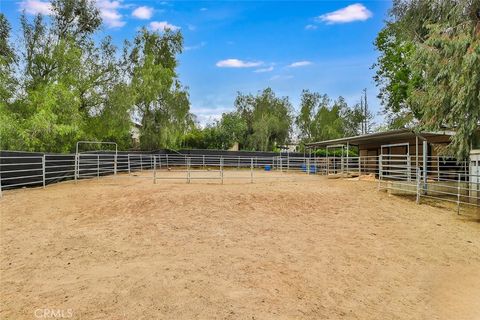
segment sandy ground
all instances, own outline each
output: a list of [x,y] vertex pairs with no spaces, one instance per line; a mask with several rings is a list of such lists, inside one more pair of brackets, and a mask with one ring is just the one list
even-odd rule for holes
[[44,310],[62,311],[63,318],[78,319],[442,319],[454,320],[480,319],[480,221],[474,217],[457,216],[454,211],[415,203],[410,200],[391,196],[376,190],[376,184],[366,181],[333,180],[303,175],[277,181],[256,179],[255,183],[227,180],[223,186],[217,181],[159,181],[155,186],[150,179],[110,178],[52,185],[44,189],[25,189],[5,192],[1,201],[0,319],[31,319],[46,318]]

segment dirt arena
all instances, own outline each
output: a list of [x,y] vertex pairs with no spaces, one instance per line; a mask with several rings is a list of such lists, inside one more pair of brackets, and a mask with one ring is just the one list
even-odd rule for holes
[[44,310],[62,310],[64,318],[77,319],[426,319],[467,320],[480,319],[480,221],[474,217],[457,216],[455,211],[424,205],[417,206],[412,200],[390,196],[376,190],[376,184],[368,181],[329,180],[324,177],[302,175],[300,180],[294,177],[277,181],[256,179],[254,185],[244,181],[207,182],[159,181],[155,186],[151,180],[122,177],[62,183],[42,188],[6,191],[1,201],[0,319],[45,319]]

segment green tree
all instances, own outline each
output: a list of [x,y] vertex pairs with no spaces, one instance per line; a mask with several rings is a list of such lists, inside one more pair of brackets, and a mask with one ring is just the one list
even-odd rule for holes
[[157,148],[176,148],[180,146],[184,136],[192,122],[192,118],[189,112],[190,105],[187,90],[180,85],[175,69],[177,65],[176,55],[182,52],[183,37],[180,32],[175,32],[167,30],[162,34],[142,29],[137,35],[129,55],[129,71],[132,81],[132,85],[135,95],[135,110],[139,116],[142,124],[140,141],[143,149],[151,150]]
[[[340,97],[332,103],[331,99],[325,94],[322,95],[318,93],[303,90],[302,92],[300,109],[295,121],[299,132],[299,138],[302,143],[332,139],[360,134],[362,123],[365,119],[364,111],[360,104],[356,104],[354,107],[350,108],[343,97]],[[371,118],[371,114],[367,114],[367,117]]]
[[[420,128],[431,130],[437,130],[445,127],[454,128],[456,132],[450,146],[450,152],[460,158],[465,157],[468,153],[480,120],[480,19],[479,14],[480,0],[456,0],[434,1],[420,0],[414,1],[396,0],[390,15],[390,20],[377,40],[381,55],[377,65],[378,71],[376,80],[388,96],[398,96],[402,107],[392,111],[409,116],[413,121],[417,120]],[[384,34],[388,34],[388,46],[383,46]],[[395,76],[404,72],[404,76]]]
[[278,145],[285,144],[289,139],[293,123],[292,106],[287,97],[278,98],[270,87],[260,92],[256,96],[248,95],[238,94],[235,102],[236,111],[246,124],[245,137],[243,143],[243,148],[267,151],[273,150]]

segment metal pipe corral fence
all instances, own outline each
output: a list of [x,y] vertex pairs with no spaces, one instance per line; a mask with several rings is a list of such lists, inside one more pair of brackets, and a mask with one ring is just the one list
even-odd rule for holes
[[[190,184],[193,180],[218,180],[221,184],[230,179],[244,179],[252,183],[258,179],[270,178],[279,179],[292,177],[291,173],[302,173],[306,178],[312,175],[338,175],[348,177],[359,177],[367,175],[377,182],[379,190],[388,190],[391,194],[413,196],[418,204],[424,199],[453,202],[459,212],[462,205],[480,207],[480,174],[478,166],[470,167],[468,161],[459,161],[455,159],[436,156],[422,157],[422,161],[415,156],[405,155],[384,154],[377,156],[339,157],[334,155],[326,157],[293,157],[287,154],[278,156],[250,156],[159,154],[104,152],[68,154],[48,154],[16,152],[2,152],[0,159],[0,195],[3,190],[31,186],[40,186],[44,188],[50,184],[62,181],[89,179],[109,176],[116,177],[123,172],[128,177],[150,178],[155,183],[159,180],[183,180]],[[255,174],[259,169],[268,173],[263,175]],[[152,173],[139,174],[146,170]]]

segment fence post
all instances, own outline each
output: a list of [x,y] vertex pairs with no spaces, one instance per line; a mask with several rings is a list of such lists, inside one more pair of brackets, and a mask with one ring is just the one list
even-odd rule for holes
[[250,165],[251,169],[251,176],[250,179],[252,184],[253,182],[253,158],[251,158],[251,167]]
[[127,154],[128,171],[129,176],[131,173],[130,157],[130,154]]
[[47,155],[43,154],[42,159],[42,168],[43,184],[43,188],[45,188],[46,183],[45,179],[46,173],[46,156]]
[[186,157],[187,163],[187,183],[190,183],[191,179],[190,174],[190,157],[188,157],[187,159]]
[[361,175],[361,158],[359,154],[358,161],[358,168],[359,178]]
[[458,176],[457,185],[457,214],[460,214],[460,191],[461,175],[459,172]]
[[419,204],[420,204],[420,195],[421,197],[420,188],[421,183],[420,172],[420,168],[417,167],[416,170],[416,203]]
[[380,154],[378,163],[379,171],[379,175],[378,186],[378,190],[380,190],[381,186],[381,180],[383,173],[383,169],[382,165],[383,167],[382,161],[383,163],[383,155],[381,155]]
[[221,184],[225,183],[224,182],[224,178],[223,165],[223,155],[220,160],[220,168],[221,180]]
[[77,171],[78,164],[78,154],[75,154],[74,163],[74,180],[76,184],[77,182],[78,169]]
[[279,160],[280,164],[280,172],[283,172],[283,168],[282,157],[280,154],[280,162]]
[[202,159],[203,169],[205,169],[205,155],[202,155]]
[[289,151],[287,154],[287,172],[289,171],[289,167],[290,163],[289,160],[290,156],[289,158]]
[[156,158],[154,154],[153,161],[153,183],[156,184]]
[[97,180],[99,180],[99,175],[100,169],[99,162],[100,158],[98,153],[97,155]]
[[143,171],[143,154],[140,154],[140,161],[141,167],[141,171]]
[[306,163],[306,167],[307,175],[311,174],[310,173],[310,160],[311,159],[307,158]]
[[166,155],[166,162],[167,170],[169,168],[168,155],[167,153]]
[[407,179],[410,183],[411,179],[411,159],[410,155],[407,155]]
[[114,176],[118,175],[117,174],[117,153],[115,153],[114,160]]

